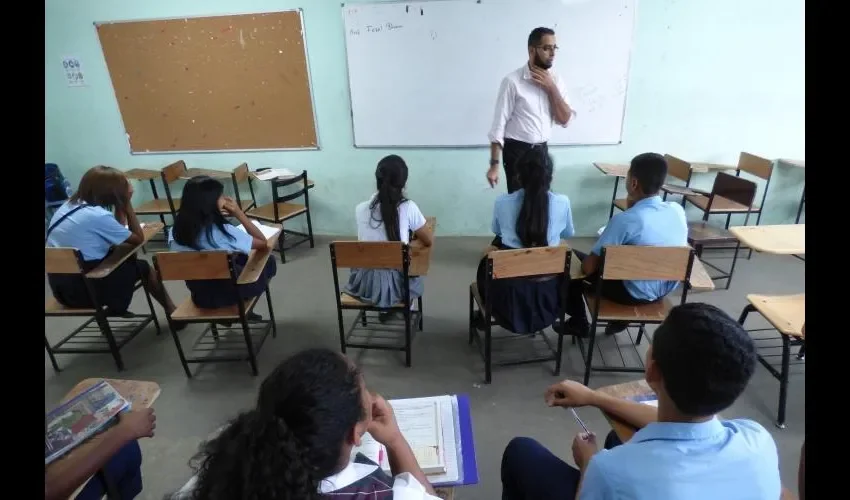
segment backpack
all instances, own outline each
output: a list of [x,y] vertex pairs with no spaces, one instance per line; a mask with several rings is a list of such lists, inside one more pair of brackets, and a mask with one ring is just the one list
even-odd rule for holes
[[45,163],[45,201],[49,203],[64,201],[68,199],[68,189],[69,185],[59,169],[58,165],[50,163]]

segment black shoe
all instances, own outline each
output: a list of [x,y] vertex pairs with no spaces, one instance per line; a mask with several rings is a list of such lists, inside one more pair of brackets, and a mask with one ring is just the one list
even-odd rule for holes
[[570,317],[565,325],[558,321],[557,321],[552,325],[552,329],[557,333],[563,335],[569,335],[577,337],[585,338],[589,337],[590,331],[590,325],[585,321],[577,321]]
[[609,322],[604,331],[605,335],[613,335],[621,332],[627,329],[629,323],[618,321]]
[[398,313],[394,311],[387,311],[385,312],[378,312],[378,318],[379,322],[383,324],[388,322],[398,317]]

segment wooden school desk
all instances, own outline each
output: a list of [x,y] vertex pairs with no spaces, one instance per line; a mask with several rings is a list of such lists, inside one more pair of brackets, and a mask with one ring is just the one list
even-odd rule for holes
[[276,228],[280,230],[270,238],[267,239],[267,248],[264,250],[253,249],[250,253],[247,261],[242,271],[237,280],[237,284],[246,284],[256,282],[259,278],[275,248],[279,238],[282,233],[282,225],[278,224],[264,223],[264,226]]
[[[188,168],[185,173],[180,176],[180,179],[187,180],[197,176],[206,176],[218,179],[227,178],[231,178],[231,172],[229,171],[198,168]],[[308,189],[315,187],[315,183],[312,180],[308,179],[307,184]],[[256,172],[251,171],[250,174],[254,179],[258,180]]]
[[[805,169],[805,161],[803,160],[779,159],[778,162],[781,165],[786,165],[792,167]],[[805,182],[804,184],[800,202],[798,208],[795,220],[795,223],[799,223],[804,206],[806,197],[805,196]]]
[[137,245],[122,244],[115,246],[112,252],[103,260],[99,266],[86,274],[87,278],[92,278],[97,279],[106,277],[131,256],[136,254],[141,248],[151,240],[151,238],[163,229],[164,224],[160,222],[155,222],[151,223],[145,223],[142,228],[144,235],[143,241]]
[[430,265],[430,261],[433,247],[435,243],[435,239],[436,217],[426,217],[426,227],[432,231],[433,244],[429,247],[424,246],[421,241],[415,239],[410,241],[409,248],[411,261],[409,271],[409,276],[423,276],[427,275]]
[[[152,407],[161,392],[160,386],[156,382],[114,379],[89,378],[80,382],[62,399],[62,403],[66,402],[104,379],[117,390],[119,394],[130,402],[133,409]],[[50,478],[55,477],[72,467],[84,456],[97,447],[102,438],[102,433],[91,437],[46,467],[46,481]],[[88,481],[88,480],[68,498],[72,499],[76,497]]]
[[781,255],[792,255],[796,256],[805,254],[805,224],[785,224],[783,225],[741,226],[730,227],[729,231],[746,246],[760,252]]

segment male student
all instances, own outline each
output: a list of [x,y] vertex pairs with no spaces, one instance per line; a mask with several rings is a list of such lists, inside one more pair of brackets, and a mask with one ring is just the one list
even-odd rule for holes
[[[663,201],[659,193],[667,175],[667,164],[663,156],[655,153],[644,153],[633,158],[626,178],[627,198],[627,209],[611,218],[589,255],[575,252],[582,261],[582,271],[588,277],[571,281],[568,293],[567,313],[570,317],[565,333],[581,336],[588,335],[589,324],[585,311],[582,295],[585,280],[594,283],[599,278],[597,274],[602,250],[605,246],[628,245],[651,246],[687,246],[688,224],[683,209],[679,204]],[[660,300],[675,289],[679,283],[668,281],[620,281],[610,280],[603,284],[602,294],[606,299],[625,305],[647,304]],[[615,334],[625,329],[626,323],[610,322],[606,329],[606,334]]]
[[503,78],[498,94],[492,127],[488,135],[491,144],[489,168],[486,177],[493,188],[499,181],[499,155],[501,151],[508,193],[512,193],[520,188],[517,178],[516,164],[531,148],[541,148],[545,155],[554,122],[565,127],[575,113],[568,103],[565,81],[551,69],[558,48],[554,30],[538,26],[528,36],[528,61],[520,67]]
[[720,421],[716,414],[726,409],[744,392],[756,366],[755,347],[747,332],[732,318],[715,306],[699,303],[689,303],[673,308],[664,322],[657,329],[647,355],[645,379],[657,396],[658,407],[609,396],[569,380],[548,388],[545,399],[549,407],[572,407],[593,406],[640,430],[627,442],[599,452],[594,434],[577,434],[571,448],[578,470],[565,463],[531,438],[516,438],[507,445],[502,461],[503,499],[611,500],[616,499],[647,500],[775,500],[780,498],[781,486],[776,445],[767,430],[754,421],[742,419]]

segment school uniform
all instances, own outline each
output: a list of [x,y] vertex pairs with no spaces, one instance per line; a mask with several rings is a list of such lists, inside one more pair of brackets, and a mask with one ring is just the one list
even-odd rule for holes
[[[174,240],[172,230],[168,230],[168,246],[171,251],[197,251],[220,250],[234,253],[233,263],[236,276],[240,275],[245,266],[252,247],[253,237],[247,233],[228,223],[224,223],[223,229],[214,224],[200,231],[195,248],[181,244]],[[233,291],[233,287],[229,280],[194,280],[185,282],[190,291],[193,303],[202,308],[211,309],[232,306],[236,304]],[[240,296],[244,300],[259,296],[265,291],[269,280],[276,275],[276,260],[270,257],[259,279],[253,283],[236,285]]]
[[[348,283],[344,289],[345,293],[377,307],[388,308],[404,301],[404,281],[401,271],[390,269],[352,269]],[[372,242],[389,241],[380,213],[380,204],[370,208],[377,193],[369,200],[358,204],[355,210],[355,216],[359,241],[368,241]],[[426,223],[426,219],[415,202],[408,200],[399,205],[398,210],[400,241],[409,245],[411,233],[420,230]],[[409,277],[410,301],[422,296],[424,290],[424,282],[422,277]]]
[[[494,317],[500,326],[515,333],[535,333],[553,324],[561,311],[561,280],[557,278],[534,280],[526,278],[514,278],[491,281],[489,297],[485,288],[486,278],[486,255],[479,264],[477,275],[477,283],[482,300],[489,303]],[[517,221],[525,194],[524,188],[512,193],[500,195],[495,202],[492,229],[495,235],[494,246],[500,249],[521,249],[523,245],[517,233]],[[548,192],[549,202],[547,241],[548,246],[559,246],[561,240],[572,237],[575,232],[572,217],[570,200],[566,195]]]
[[[601,256],[603,247],[623,245],[654,246],[687,246],[687,238],[688,230],[686,217],[683,208],[677,203],[663,201],[660,196],[652,196],[639,201],[630,208],[613,216],[591,251],[592,255]],[[602,296],[617,303],[628,305],[648,304],[660,300],[678,287],[678,282],[659,280],[622,281],[610,280],[603,283]],[[574,325],[587,323],[582,295],[586,288],[582,281],[589,281],[592,288],[599,278],[596,274],[583,279],[571,281],[568,297],[568,312]]]
[[[609,500],[619,499],[642,500],[706,499],[743,500],[757,499],[772,500],[780,497],[781,486],[776,445],[768,431],[753,420],[742,419],[722,421],[715,417],[708,421],[700,423],[653,422],[640,430],[627,442],[614,447],[606,440],[606,447],[591,458],[583,477],[580,500]],[[516,438],[507,446],[502,461],[503,498],[507,500],[524,498],[569,500],[574,498],[581,474],[577,469],[559,459],[537,442],[528,438]]]
[[[81,266],[84,272],[92,271],[110,254],[114,246],[125,242],[132,234],[130,230],[117,221],[113,213],[103,207],[81,203],[75,203],[68,201],[55,212],[48,226],[46,237],[46,247],[69,247],[79,250],[82,261]],[[132,299],[136,284],[140,277],[149,275],[150,266],[146,261],[138,259],[133,255],[104,278],[90,280],[96,299],[101,306],[106,306],[108,314],[121,314],[126,312]],[[48,281],[54,296],[59,303],[72,308],[90,308],[94,307],[82,276],[78,275],[48,274]]]
[[[358,452],[353,460],[341,471],[321,481],[319,487],[319,492],[323,497],[348,500],[439,500],[438,498],[427,493],[424,486],[410,473],[402,473],[394,477],[389,476],[376,464]],[[189,499],[196,485],[197,478],[193,476],[178,492],[171,496],[171,500],[184,500]]]

